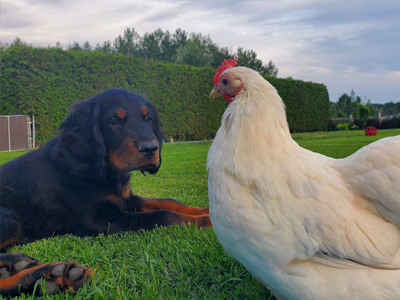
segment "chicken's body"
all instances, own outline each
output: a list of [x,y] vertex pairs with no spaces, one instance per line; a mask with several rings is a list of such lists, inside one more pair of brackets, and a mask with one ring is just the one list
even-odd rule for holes
[[215,233],[226,252],[241,263],[279,298],[286,299],[400,299],[400,136],[383,139],[363,148],[345,159],[333,159],[301,148],[291,137],[287,123],[284,106],[275,89],[256,72],[242,67],[236,67],[221,74],[231,80],[240,80],[240,90],[235,84],[236,96],[224,113],[220,127],[208,154],[210,215]]

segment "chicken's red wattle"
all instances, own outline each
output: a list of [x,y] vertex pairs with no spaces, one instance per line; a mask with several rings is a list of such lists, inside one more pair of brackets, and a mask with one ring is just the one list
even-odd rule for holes
[[226,94],[223,95],[223,96],[225,100],[229,103],[231,103],[232,102],[234,97],[230,95]]

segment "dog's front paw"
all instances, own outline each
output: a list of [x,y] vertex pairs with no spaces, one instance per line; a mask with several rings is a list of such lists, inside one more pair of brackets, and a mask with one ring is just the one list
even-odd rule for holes
[[49,263],[50,267],[49,271],[45,272],[41,277],[36,280],[35,284],[38,284],[38,292],[40,295],[43,294],[44,289],[48,295],[52,295],[57,293],[61,291],[75,291],[82,287],[87,281],[90,274],[91,276],[91,269],[87,268],[88,267],[78,265],[73,262],[68,262],[66,263]]
[[84,283],[88,281],[88,276],[91,275],[91,269],[78,265],[73,262],[54,262],[45,264],[41,264],[36,260],[29,257],[24,254],[5,254],[0,256],[0,294],[4,296],[17,296],[23,293],[35,293],[39,295],[47,294],[52,295],[62,291],[75,291],[82,287]]
[[37,260],[28,256],[28,255],[21,253],[0,253],[0,280],[7,278],[16,274],[26,269],[31,268],[40,264],[41,263]]

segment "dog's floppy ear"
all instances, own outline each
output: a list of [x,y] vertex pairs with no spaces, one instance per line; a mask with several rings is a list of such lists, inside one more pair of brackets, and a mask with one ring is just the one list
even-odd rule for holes
[[93,178],[93,176],[100,178],[104,177],[105,167],[105,159],[106,151],[103,136],[101,132],[99,123],[100,107],[94,100],[90,99],[76,105],[70,114],[60,126],[60,132],[56,139],[58,140],[51,153],[52,159],[57,162],[60,166],[72,175],[81,178]]

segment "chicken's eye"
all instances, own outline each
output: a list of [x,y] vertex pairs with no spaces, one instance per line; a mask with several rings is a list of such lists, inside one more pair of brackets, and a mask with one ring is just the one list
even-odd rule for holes
[[226,86],[229,84],[229,80],[225,78],[222,79],[222,83],[225,87]]

